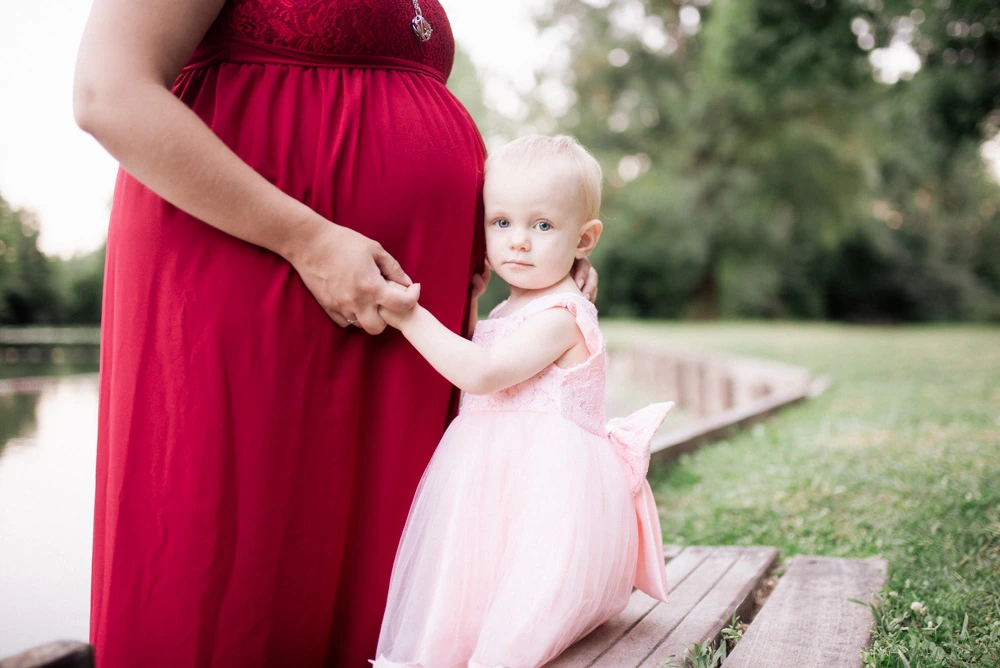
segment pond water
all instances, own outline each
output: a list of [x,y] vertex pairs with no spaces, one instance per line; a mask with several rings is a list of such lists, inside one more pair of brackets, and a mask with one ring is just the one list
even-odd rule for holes
[[0,395],[0,658],[57,639],[88,640],[89,600],[98,396],[97,374],[49,378],[39,389],[24,393]]

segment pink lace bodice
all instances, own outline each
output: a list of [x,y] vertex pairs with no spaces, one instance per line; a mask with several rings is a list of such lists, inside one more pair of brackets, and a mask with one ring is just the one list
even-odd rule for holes
[[563,368],[552,364],[531,378],[510,388],[486,395],[464,395],[460,412],[483,411],[524,411],[554,413],[572,421],[589,431],[605,435],[605,386],[606,374],[605,341],[599,329],[596,309],[585,297],[567,293],[540,297],[507,316],[492,316],[476,325],[473,342],[488,348],[521,325],[532,315],[549,308],[564,307],[574,314],[578,325],[585,338],[590,354],[587,360],[573,367]]
[[446,79],[451,70],[454,57],[454,43],[450,25],[443,9],[437,0],[420,0],[421,13],[434,29],[430,41],[420,42],[411,28],[414,11],[412,0],[230,0],[225,5],[206,37],[206,41],[242,40],[315,53],[357,56],[383,56],[413,61],[439,70]]

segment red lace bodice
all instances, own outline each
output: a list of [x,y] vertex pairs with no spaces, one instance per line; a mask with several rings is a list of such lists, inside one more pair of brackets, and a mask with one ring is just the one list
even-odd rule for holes
[[209,33],[208,40],[232,38],[317,53],[359,56],[386,56],[418,62],[438,70],[447,78],[451,70],[454,58],[454,44],[452,32],[444,10],[436,0],[420,0],[421,13],[434,29],[430,40],[421,43],[410,27],[415,11],[411,0],[230,0],[224,7]]

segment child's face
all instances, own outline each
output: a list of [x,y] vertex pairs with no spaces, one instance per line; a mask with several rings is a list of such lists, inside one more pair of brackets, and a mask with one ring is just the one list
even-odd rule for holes
[[494,271],[509,284],[527,290],[547,288],[567,277],[576,258],[584,256],[589,248],[580,252],[581,230],[586,220],[577,180],[569,169],[556,158],[537,159],[526,165],[501,163],[491,167],[484,186],[487,257]]

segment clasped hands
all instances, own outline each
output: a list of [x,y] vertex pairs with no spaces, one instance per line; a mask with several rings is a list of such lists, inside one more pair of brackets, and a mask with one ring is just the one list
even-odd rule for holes
[[[332,224],[324,224],[310,238],[303,238],[285,255],[314,297],[331,319],[340,327],[357,326],[374,335],[382,332],[388,324],[398,323],[398,317],[412,310],[419,300],[420,286],[412,281],[399,264],[380,244],[349,228]],[[585,258],[574,263],[573,275],[584,294],[592,300],[597,296],[597,273]],[[473,277],[470,293],[473,305],[486,288],[490,277],[489,265]]]
[[[387,279],[389,288],[395,299],[390,303],[378,305],[378,313],[389,326],[399,329],[403,326],[407,318],[414,310],[412,305],[404,309],[395,308],[393,304],[398,303],[399,299],[411,297],[419,298],[419,284],[404,285]],[[598,278],[596,271],[587,259],[583,258],[575,262],[572,269],[574,280],[588,299],[594,301],[596,297]],[[477,308],[479,298],[485,291],[491,277],[491,269],[487,260],[482,271],[473,275],[470,288],[470,309],[473,313]]]

